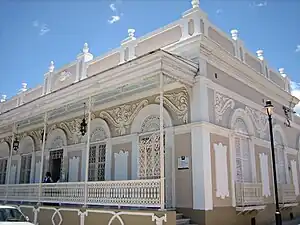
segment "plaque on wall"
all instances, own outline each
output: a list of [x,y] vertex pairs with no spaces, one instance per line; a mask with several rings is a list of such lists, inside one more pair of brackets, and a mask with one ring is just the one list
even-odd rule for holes
[[187,156],[181,156],[179,157],[178,158],[178,170],[190,169],[189,168],[189,157]]

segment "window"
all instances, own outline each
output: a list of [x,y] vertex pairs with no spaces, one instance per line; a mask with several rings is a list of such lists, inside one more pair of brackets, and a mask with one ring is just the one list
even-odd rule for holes
[[277,178],[277,182],[281,184],[286,184],[287,182],[286,171],[285,166],[285,157],[283,139],[281,134],[279,131],[275,131],[275,154],[276,166]]
[[239,182],[252,182],[252,167],[250,153],[250,142],[248,134],[248,131],[245,122],[241,119],[237,119],[235,123],[235,128],[236,134],[235,132],[234,142],[236,154],[236,181]]
[[0,184],[5,184],[6,182],[6,177],[7,163],[7,159],[0,159]]
[[102,144],[104,143],[100,144],[90,145],[89,157],[89,161],[88,180],[91,181],[104,181],[105,179],[105,171],[106,151],[106,144]]
[[1,208],[0,211],[0,221],[3,222],[27,222],[26,218],[25,217],[18,209],[14,208]]
[[31,164],[32,159],[32,155],[30,154],[26,155],[22,155],[21,158],[21,166],[20,177],[20,181],[21,185],[23,183],[30,183]]
[[277,182],[281,184],[286,184],[287,182],[286,176],[285,163],[284,149],[282,145],[276,144],[276,149],[275,156],[276,162],[277,178]]

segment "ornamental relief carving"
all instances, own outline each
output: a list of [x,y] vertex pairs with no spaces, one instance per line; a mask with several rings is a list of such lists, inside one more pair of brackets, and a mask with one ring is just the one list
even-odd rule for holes
[[126,129],[128,129],[130,125],[133,121],[136,116],[141,109],[149,104],[149,100],[143,100],[141,101],[136,103],[130,104],[124,104],[111,109],[100,112],[99,116],[103,119],[108,119],[115,127],[116,134],[123,135],[126,133]]
[[[188,121],[188,107],[189,109],[188,100],[188,92],[185,90],[180,90],[182,91],[175,93],[177,92],[169,93],[165,93],[163,98],[164,104],[170,108],[178,117],[183,123],[187,123]],[[160,102],[160,96],[158,96],[155,98],[155,102],[158,103]]]
[[257,110],[251,108],[247,106],[246,106],[245,110],[246,112],[250,117],[254,124],[259,135],[259,137],[263,139],[265,137],[267,126],[267,118],[265,114]]
[[224,113],[230,108],[230,109],[234,109],[235,105],[235,101],[232,99],[218,92],[215,92],[214,97],[215,116],[216,123],[222,121]]
[[48,134],[52,131],[58,128],[64,130],[64,131],[66,134],[68,142],[68,144],[75,144],[80,143],[82,137],[79,131],[80,127],[80,123],[82,122],[82,118],[78,117],[71,120],[65,121],[55,124],[52,125],[48,130]]

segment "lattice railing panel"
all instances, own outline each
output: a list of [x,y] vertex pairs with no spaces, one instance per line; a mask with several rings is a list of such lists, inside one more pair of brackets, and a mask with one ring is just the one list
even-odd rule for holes
[[236,183],[236,205],[239,206],[247,206],[262,205],[264,202],[262,192],[262,184],[260,183]]
[[[88,187],[88,196],[87,204],[94,205],[104,205],[125,206],[160,207],[160,179],[146,179],[144,180],[109,181],[92,182],[88,182],[87,189]],[[52,183],[42,184],[41,202],[76,204],[84,204],[85,184],[84,182],[72,182],[68,183]],[[39,190],[39,184],[35,183],[36,184],[26,184],[8,185],[8,190],[6,185],[0,185],[0,200],[27,202],[38,202]],[[8,191],[6,198],[6,189]]]

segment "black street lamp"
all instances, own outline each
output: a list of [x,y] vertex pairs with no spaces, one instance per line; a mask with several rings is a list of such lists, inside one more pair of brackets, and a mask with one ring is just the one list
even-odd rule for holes
[[279,206],[278,193],[277,179],[276,166],[275,155],[274,140],[273,135],[272,118],[273,110],[274,108],[270,100],[267,100],[265,105],[266,113],[268,116],[269,125],[270,133],[271,148],[272,158],[273,176],[274,184],[275,200],[275,204],[276,208],[275,217],[276,225],[282,225],[281,215]]

